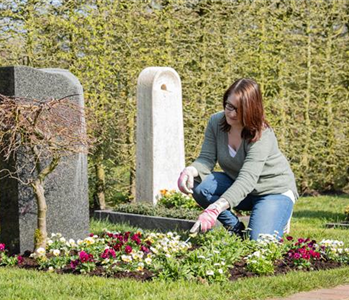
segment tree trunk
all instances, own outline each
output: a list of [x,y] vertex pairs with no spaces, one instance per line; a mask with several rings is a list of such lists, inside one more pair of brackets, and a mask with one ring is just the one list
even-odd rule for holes
[[46,219],[47,209],[46,199],[45,199],[43,183],[39,180],[37,180],[32,183],[32,185],[37,202],[38,214],[37,223],[37,227],[34,238],[34,251],[38,250],[37,249],[42,247],[42,248],[46,249],[47,231]]
[[105,194],[105,173],[104,166],[102,162],[102,160],[97,159],[96,163],[95,164],[96,180],[95,191],[95,202],[94,204],[95,208],[98,208],[102,210],[106,209]]

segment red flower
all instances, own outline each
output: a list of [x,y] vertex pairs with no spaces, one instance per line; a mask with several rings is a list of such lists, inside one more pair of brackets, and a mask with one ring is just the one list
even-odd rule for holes
[[86,253],[85,251],[81,251],[79,254],[80,261],[84,263],[84,262],[88,262],[93,260],[93,255],[91,254]]
[[102,255],[101,256],[103,259],[110,258],[110,257],[115,258],[116,256],[116,254],[114,250],[112,249],[105,249]]
[[132,241],[136,242],[137,245],[140,245],[141,243],[141,241],[138,234],[134,234],[131,238]]
[[148,248],[143,245],[142,245],[140,249],[142,252],[146,253],[146,254],[150,252],[150,250]]
[[288,236],[285,238],[289,241],[293,240],[293,237],[292,236]]
[[17,256],[17,257],[18,262],[17,260],[18,264],[21,264],[23,261],[24,260],[22,256],[18,255],[20,256]]
[[295,253],[293,257],[295,259],[300,259],[301,257],[299,253]]
[[128,254],[132,252],[132,250],[133,250],[131,246],[127,245],[125,248],[125,252]]
[[308,260],[310,259],[310,255],[307,253],[306,253],[302,255],[302,258]]
[[116,243],[113,247],[114,250],[116,251],[120,251],[123,244],[121,243]]
[[1,243],[3,244],[0,244],[0,251],[4,251],[5,249],[5,244]]

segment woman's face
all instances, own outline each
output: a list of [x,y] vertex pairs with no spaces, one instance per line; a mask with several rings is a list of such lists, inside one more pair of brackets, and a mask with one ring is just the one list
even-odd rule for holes
[[242,125],[240,121],[240,119],[238,115],[238,102],[235,96],[233,95],[232,95],[228,97],[225,107],[225,110],[224,110],[227,123],[231,126],[234,127],[234,126],[237,127],[237,126],[241,127]]

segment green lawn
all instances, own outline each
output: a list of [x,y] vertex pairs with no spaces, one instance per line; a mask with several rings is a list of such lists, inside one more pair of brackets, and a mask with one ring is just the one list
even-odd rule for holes
[[[34,271],[19,270],[14,268],[0,268],[0,297],[4,299],[164,299],[168,300],[175,299],[263,299],[284,296],[300,291],[305,291],[322,287],[329,287],[345,283],[349,284],[349,266],[340,269],[316,272],[293,272],[283,276],[260,277],[221,284],[200,284],[193,282],[148,282],[142,283],[130,280],[119,280],[94,277],[67,275],[59,275]],[[349,246],[349,230],[341,229],[325,229],[325,223],[344,219],[343,208],[349,204],[349,195],[340,197],[312,197],[299,199],[296,205],[291,228],[291,234],[295,237],[311,237],[319,241],[323,238],[343,240]],[[98,233],[104,228],[122,231],[132,229],[128,226],[113,225],[105,222],[91,221],[91,232]]]

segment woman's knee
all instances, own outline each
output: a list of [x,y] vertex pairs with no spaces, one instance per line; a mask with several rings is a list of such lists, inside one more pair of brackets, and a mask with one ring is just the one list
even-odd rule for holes
[[257,202],[254,207],[251,214],[250,218],[250,222],[249,226],[251,230],[250,235],[251,239],[257,240],[260,234],[268,234],[275,235],[279,238],[281,238],[283,234],[283,230],[292,212],[293,207],[293,203],[288,197],[280,195],[274,195],[272,196],[267,196],[262,200]]

